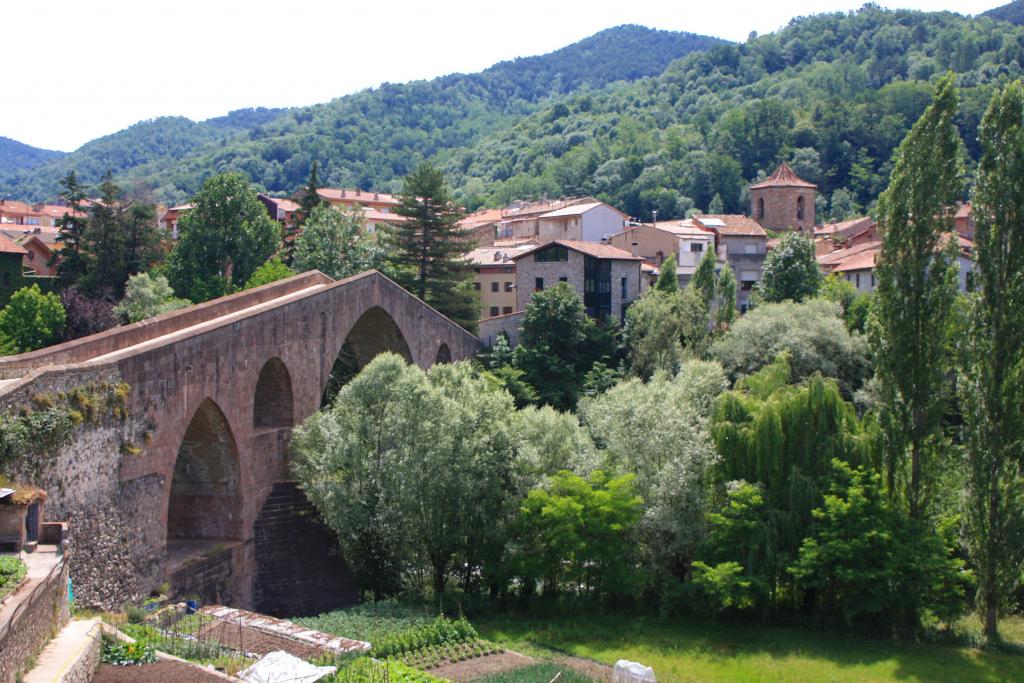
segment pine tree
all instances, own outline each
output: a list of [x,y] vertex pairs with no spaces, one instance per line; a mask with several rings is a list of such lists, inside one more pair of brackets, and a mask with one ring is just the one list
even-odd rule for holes
[[120,220],[120,190],[112,179],[112,175],[108,172],[103,178],[100,188],[101,198],[91,207],[88,225],[84,233],[83,246],[86,268],[78,283],[85,292],[93,296],[119,298],[125,280],[125,237]]
[[937,473],[934,459],[940,451],[942,414],[948,402],[949,330],[958,284],[956,250],[958,241],[952,236],[954,204],[962,189],[961,144],[954,121],[957,110],[957,95],[951,73],[939,81],[933,101],[899,146],[888,188],[879,199],[879,221],[883,231],[882,249],[877,263],[876,322],[873,340],[883,399],[882,425],[884,430],[887,485],[892,495],[902,490],[911,516],[919,518],[927,513],[931,481]]
[[1024,435],[1024,298],[1024,193],[1020,180],[1024,175],[1024,88],[1019,81],[994,96],[979,128],[982,151],[972,207],[977,227],[975,245],[978,262],[979,292],[973,297],[967,356],[961,377],[967,449],[967,544],[976,568],[978,582],[977,601],[983,617],[985,636],[991,641],[998,640],[998,614],[1019,584],[1024,556],[1024,492],[1019,451]]
[[296,241],[301,232],[303,227],[313,214],[314,209],[324,203],[317,191],[321,186],[318,175],[318,161],[314,160],[311,166],[308,180],[299,202],[300,209],[292,224],[284,226],[282,259],[286,265],[292,266],[294,261]]
[[71,171],[61,182],[63,190],[59,195],[68,208],[58,223],[59,229],[57,240],[62,248],[54,252],[49,265],[57,264],[57,274],[68,283],[75,283],[85,272],[87,268],[83,251],[84,234],[87,223],[81,203],[86,199],[85,189],[78,181],[75,172]]
[[405,178],[399,206],[394,212],[405,219],[391,233],[391,262],[395,267],[395,278],[400,285],[468,330],[475,330],[480,304],[472,287],[473,272],[460,259],[462,254],[474,247],[459,234],[457,224],[463,215],[454,202],[443,173],[429,163],[423,163]]
[[661,265],[659,275],[654,288],[663,292],[671,293],[679,290],[677,271],[677,261],[674,253],[668,256]]

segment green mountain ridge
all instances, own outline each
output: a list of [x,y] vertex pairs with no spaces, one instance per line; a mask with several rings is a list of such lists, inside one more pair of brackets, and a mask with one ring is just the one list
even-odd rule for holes
[[1018,25],[1024,24],[1024,0],[1014,0],[1014,1],[987,11],[981,14],[993,19],[1005,21]]
[[0,136],[0,169],[26,169],[35,167],[55,159],[65,156],[65,152],[34,147],[10,138]]
[[466,148],[438,156],[468,206],[499,205],[513,198],[582,194],[600,196],[631,215],[648,220],[655,209],[660,219],[684,216],[691,209],[743,212],[749,207],[746,186],[787,160],[801,176],[820,185],[818,217],[841,219],[867,210],[887,183],[893,151],[930,101],[933,84],[946,70],[956,72],[961,104],[958,120],[970,167],[978,155],[977,126],[995,88],[1024,74],[1024,29],[989,17],[968,17],[948,12],[890,11],[869,4],[854,12],[822,14],[796,18],[779,32],[689,55],[671,64],[661,76],[610,86],[599,92],[577,92]]
[[119,179],[138,185],[159,200],[178,201],[190,195],[211,174],[227,170],[244,170],[260,186],[272,192],[289,192],[304,181],[313,158],[320,159],[323,179],[330,183],[386,189],[421,160],[451,148],[467,146],[484,135],[503,128],[538,108],[542,102],[582,88],[601,88],[611,82],[660,74],[671,61],[692,51],[725,43],[718,39],[686,33],[654,30],[638,26],[622,26],[606,30],[550,54],[502,62],[476,74],[456,74],[403,84],[386,84],[313,106],[283,110],[251,110],[265,115],[230,116],[197,123],[183,117],[164,117],[135,124],[126,130],[94,140],[63,159],[31,169],[11,169],[0,165],[0,186],[11,194],[31,199],[46,199],[57,193],[60,178],[73,169],[85,183],[96,183],[109,168]]

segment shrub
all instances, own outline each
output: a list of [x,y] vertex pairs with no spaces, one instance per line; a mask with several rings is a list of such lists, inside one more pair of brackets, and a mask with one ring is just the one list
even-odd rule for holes
[[131,643],[110,639],[104,639],[101,661],[106,664],[121,666],[149,664],[156,661],[155,650],[150,646],[140,642]]

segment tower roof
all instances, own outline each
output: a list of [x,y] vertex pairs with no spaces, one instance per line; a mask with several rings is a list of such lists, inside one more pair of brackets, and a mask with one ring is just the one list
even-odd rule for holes
[[786,163],[781,163],[769,178],[759,183],[751,185],[749,189],[759,189],[771,187],[799,187],[816,189],[816,185],[800,178]]

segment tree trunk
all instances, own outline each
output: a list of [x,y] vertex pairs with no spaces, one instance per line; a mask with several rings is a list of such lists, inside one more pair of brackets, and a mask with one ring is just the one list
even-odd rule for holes
[[443,599],[447,576],[446,567],[444,562],[435,562],[433,565],[433,585],[438,606],[438,613],[443,615]]

